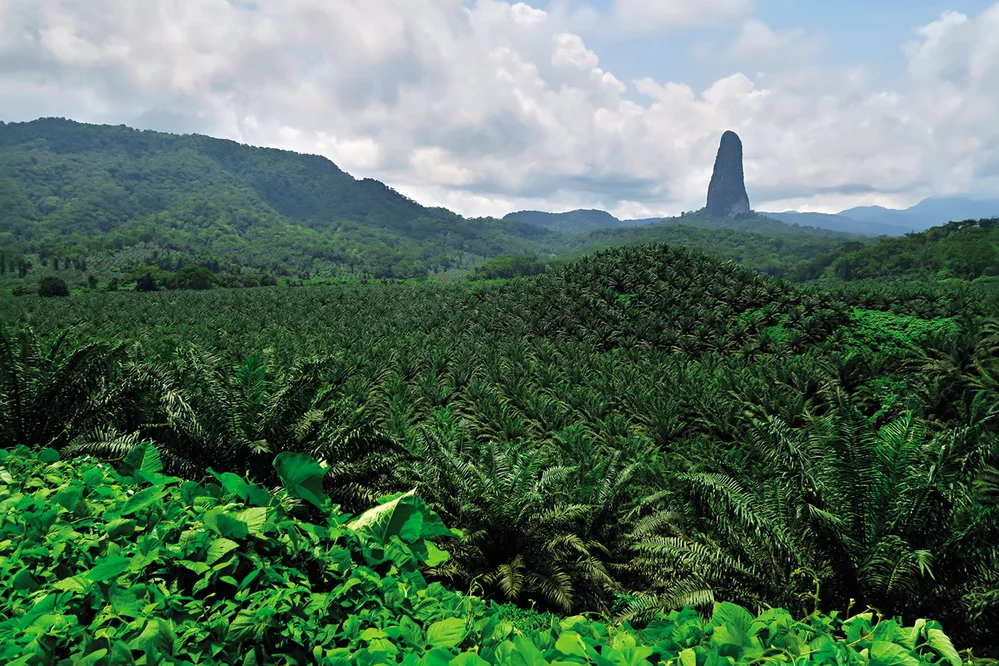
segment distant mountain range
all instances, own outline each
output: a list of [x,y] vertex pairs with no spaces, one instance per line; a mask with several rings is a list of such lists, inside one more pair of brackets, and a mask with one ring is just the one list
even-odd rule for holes
[[[902,210],[890,209],[878,206],[856,207],[833,214],[791,211],[777,212],[758,212],[750,231],[775,231],[761,228],[760,216],[801,227],[813,227],[842,233],[869,236],[900,236],[913,231],[920,231],[952,221],[989,218],[999,216],[999,199],[975,199],[960,197],[935,197],[925,199],[913,207]],[[505,220],[521,222],[565,233],[579,233],[599,228],[609,229],[658,223],[685,224],[683,217],[621,220],[606,212],[597,210],[578,210],[565,213],[546,213],[535,211],[522,211],[505,215]]]
[[862,236],[861,232],[800,225],[795,222],[787,222],[754,212],[737,218],[717,218],[709,216],[703,209],[672,217],[622,220],[604,211],[598,210],[578,210],[561,213],[549,213],[537,211],[522,211],[508,214],[503,218],[503,222],[525,224],[545,230],[570,235],[582,234],[598,230],[614,230],[637,229],[647,227],[665,227],[682,226],[703,229],[725,229],[781,236],[790,235],[808,237],[838,237],[845,240]]
[[665,242],[700,249],[776,275],[787,275],[798,263],[836,252],[843,244],[876,234],[899,234],[952,220],[999,215],[999,200],[931,199],[905,212],[865,207],[830,216],[811,213],[753,213],[729,219],[708,216],[702,209],[670,218],[622,220],[600,209],[562,213],[524,211],[497,218],[469,219],[444,209],[421,206],[377,180],[354,178],[323,157],[248,146],[199,135],[176,135],[52,119],[0,125],[0,291],[34,283],[52,273],[78,284],[177,271],[191,261],[226,276],[262,275],[295,277],[400,278],[459,274],[488,259],[506,255],[535,255],[546,260],[615,246]]
[[776,213],[764,212],[760,214],[787,222],[866,234],[896,236],[915,231],[921,231],[953,221],[976,220],[996,217],[999,213],[999,198],[987,199],[973,199],[962,197],[930,197],[907,209],[898,210],[875,206],[855,207],[835,214],[803,213],[793,211]]

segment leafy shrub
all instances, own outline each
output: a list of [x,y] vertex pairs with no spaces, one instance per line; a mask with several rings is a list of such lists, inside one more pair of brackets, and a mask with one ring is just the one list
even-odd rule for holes
[[185,289],[202,290],[211,289],[216,280],[215,273],[208,269],[194,264],[188,264],[176,272],[173,277],[173,286],[177,289]]
[[53,276],[46,276],[41,279],[38,291],[39,296],[46,297],[68,297],[70,294],[67,284],[60,278]]
[[516,255],[514,256],[502,256],[488,261],[472,270],[469,276],[471,280],[509,278],[538,275],[545,272],[546,264],[535,255]]

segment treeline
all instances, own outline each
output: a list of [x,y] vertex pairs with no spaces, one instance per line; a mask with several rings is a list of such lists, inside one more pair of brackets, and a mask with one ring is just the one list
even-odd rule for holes
[[977,220],[955,221],[917,233],[911,233],[899,238],[885,238],[876,243],[863,244],[849,241],[837,251],[824,254],[796,268],[794,276],[800,281],[821,278],[832,278],[848,281],[852,280],[885,279],[974,280],[999,276],[999,218]]
[[488,261],[472,269],[468,278],[473,280],[508,279],[518,277],[527,277],[537,275],[545,272],[547,264],[535,255],[515,255],[513,256],[502,256]]

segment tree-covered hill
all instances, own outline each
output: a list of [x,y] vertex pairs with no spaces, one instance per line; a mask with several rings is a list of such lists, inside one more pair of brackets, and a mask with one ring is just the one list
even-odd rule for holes
[[320,267],[330,271],[406,277],[429,268],[449,267],[471,256],[490,256],[513,251],[527,251],[548,233],[530,225],[486,219],[468,220],[446,210],[421,206],[374,179],[357,180],[323,157],[242,145],[235,142],[194,135],[181,136],[117,127],[87,125],[61,119],[45,119],[27,123],[0,124],[0,248],[6,249],[7,264],[22,269],[13,258],[35,253],[42,262],[70,258],[75,264],[110,250],[121,269],[154,262],[164,269],[193,260],[236,272],[245,267],[288,274]]
[[776,232],[752,231],[727,228],[706,228],[694,225],[657,223],[639,226],[610,229],[597,229],[568,237],[563,243],[563,249],[559,256],[560,261],[571,261],[607,248],[662,243],[698,250],[774,276],[791,276],[799,268],[815,257],[831,253],[850,240],[841,236],[810,233],[808,228],[797,232],[780,229]]
[[824,238],[859,239],[862,235],[809,226],[803,226],[793,223],[787,223],[756,212],[733,218],[716,218],[707,214],[705,209],[694,211],[687,211],[676,217],[660,219],[657,223],[668,226],[680,225],[708,229],[725,229],[784,236],[803,236]]
[[810,279],[822,277],[849,280],[882,279],[954,279],[971,280],[999,276],[999,218],[953,222],[921,232],[908,234],[904,237],[884,239],[872,244],[847,243],[834,252],[825,254],[812,260],[799,271],[799,278]]

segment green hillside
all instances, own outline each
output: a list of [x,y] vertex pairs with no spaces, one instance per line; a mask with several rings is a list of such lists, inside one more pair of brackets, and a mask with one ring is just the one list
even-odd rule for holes
[[315,271],[331,275],[368,273],[376,277],[402,277],[463,263],[472,257],[530,250],[547,232],[529,225],[491,220],[468,220],[445,210],[422,207],[375,180],[356,180],[325,158],[245,145],[201,136],[180,136],[116,127],[86,125],[57,118],[0,126],[0,246],[6,254],[5,268],[22,271],[21,255],[35,255],[46,268],[52,260],[66,262],[124,269],[151,264],[170,271],[194,260],[223,272],[238,273],[247,270],[285,274]]
[[[565,238],[559,258],[562,261],[578,259],[582,256],[613,247],[663,243],[690,248],[714,255],[774,276],[791,276],[800,265],[819,256],[833,252],[850,240],[842,236],[813,233],[808,229],[788,229],[776,227],[777,231],[750,231],[721,227],[709,228],[679,224],[656,223],[647,225],[612,229],[598,229]],[[690,216],[678,218],[687,221]]]
[[949,279],[972,280],[999,277],[999,219],[994,218],[950,223],[921,232],[868,244],[847,243],[836,251],[817,257],[800,268],[799,275],[802,279],[831,278],[843,280],[892,279],[944,280]]

